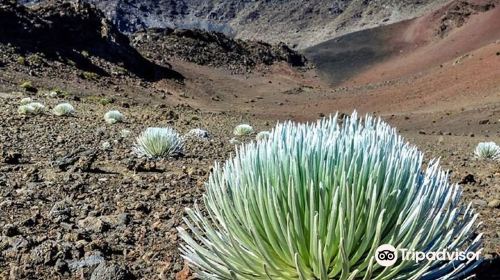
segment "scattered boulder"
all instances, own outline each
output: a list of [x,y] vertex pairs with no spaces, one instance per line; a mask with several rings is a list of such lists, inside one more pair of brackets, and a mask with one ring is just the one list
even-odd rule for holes
[[491,1],[455,1],[451,2],[450,6],[445,14],[441,17],[440,22],[439,28],[436,32],[440,37],[444,37],[448,35],[451,31],[464,25],[469,19],[473,15],[479,12],[484,12],[489,10],[495,7],[495,4]]
[[97,266],[105,261],[103,257],[101,255],[97,254],[93,254],[91,255],[86,257],[79,260],[72,261],[68,263],[69,268],[73,271],[76,271],[83,268]]
[[94,232],[95,233],[101,233],[106,231],[110,228],[109,224],[96,217],[88,216],[87,218],[79,220],[78,222],[78,226],[82,229]]
[[93,270],[90,280],[132,280],[136,278],[126,269],[116,264],[106,262],[102,262]]
[[31,250],[30,255],[30,259],[33,264],[43,264],[47,265],[53,263],[54,259],[55,256],[57,252],[53,242],[47,241],[46,241]]
[[56,264],[55,262],[54,269],[59,273],[63,273],[67,271],[68,271],[68,263],[65,261],[61,259],[57,259]]
[[500,200],[498,199],[493,199],[495,200],[491,200],[488,204],[488,207],[493,208],[500,208]]
[[93,164],[97,157],[97,151],[92,149],[79,148],[65,156],[56,159],[52,162],[52,166],[54,166],[63,171],[69,170],[72,166],[75,171],[80,170],[78,171],[86,172],[91,171]]
[[470,202],[475,206],[484,207],[488,204],[485,200],[479,199],[474,199]]
[[110,215],[100,217],[101,220],[108,224],[112,227],[126,226],[130,221],[130,215],[126,213],[120,213],[122,214]]

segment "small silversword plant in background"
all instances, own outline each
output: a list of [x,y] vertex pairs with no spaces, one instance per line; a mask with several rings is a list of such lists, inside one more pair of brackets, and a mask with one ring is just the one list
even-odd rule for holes
[[71,116],[75,114],[75,110],[73,106],[71,104],[67,103],[60,103],[54,107],[52,111],[53,111],[54,115],[59,116]]
[[32,99],[29,97],[24,97],[26,98],[22,98],[20,101],[20,105],[24,105],[28,104],[32,102]]
[[33,114],[39,114],[44,112],[45,111],[45,107],[42,103],[36,102],[32,102],[27,105],[29,105],[34,108]]
[[53,91],[49,91],[46,95],[47,95],[47,97],[53,98],[57,98],[59,94],[58,93],[56,90],[51,90]]
[[182,151],[183,141],[181,136],[173,129],[169,127],[162,128],[158,127],[150,127],[145,130],[141,135],[136,138],[136,142],[134,146],[134,151],[140,156],[144,156],[150,158],[163,158],[175,155]]
[[104,118],[107,124],[114,124],[120,122],[122,122],[124,117],[123,118],[123,114],[116,110],[112,110],[105,113]]
[[480,142],[476,147],[474,153],[476,158],[481,159],[500,159],[500,148],[496,143],[492,142]]
[[112,146],[110,142],[108,141],[104,141],[106,142],[102,142],[101,147],[103,150],[110,150]]
[[246,136],[250,135],[254,132],[253,127],[247,124],[240,124],[235,127],[233,132],[235,136]]
[[23,104],[25,105],[20,105],[17,110],[19,114],[24,115],[28,115],[33,114],[35,110],[32,106],[28,104]]
[[30,102],[30,103],[18,106],[18,113],[22,115],[37,115],[43,113],[45,109],[45,106],[42,104],[38,102]]

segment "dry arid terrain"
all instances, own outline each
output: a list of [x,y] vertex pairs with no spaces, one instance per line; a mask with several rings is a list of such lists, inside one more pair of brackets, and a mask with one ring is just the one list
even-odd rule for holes
[[[496,1],[450,1],[447,5],[422,13],[421,17],[335,38],[305,50],[309,63],[293,66],[291,62],[301,56],[287,47],[236,41],[223,38],[221,34],[166,30],[162,38],[156,30],[131,35],[131,42],[90,5],[50,4],[33,12],[2,0],[0,9],[0,279],[191,279],[191,272],[179,253],[180,239],[176,227],[183,226],[184,208],[200,202],[206,181],[215,161],[223,162],[236,152],[231,142],[234,127],[241,123],[249,123],[258,131],[272,129],[278,120],[313,121],[331,113],[349,114],[354,110],[379,116],[392,125],[410,142],[425,152],[426,160],[439,157],[442,167],[450,171],[450,179],[463,187],[464,203],[470,203],[479,211],[484,237],[484,262],[476,272],[476,279],[500,279],[500,162],[475,159],[473,151],[479,142],[492,141],[500,144],[500,4]],[[146,127],[170,126],[183,134],[194,128],[207,129],[210,139],[187,138],[183,154],[163,160],[147,160],[132,153],[135,139]],[[40,115],[18,115],[20,100],[27,97],[44,104],[47,110]],[[70,102],[77,112],[72,117],[56,117],[49,111],[60,102]],[[125,122],[111,125],[104,122],[103,115],[114,108],[125,115]],[[243,142],[253,141],[254,136],[239,139]]]
[[[168,28],[201,29],[222,32],[244,39],[261,40],[272,43],[284,42],[294,47],[303,48],[311,46],[333,37],[355,31],[387,24],[413,18],[440,7],[449,1],[443,0],[373,0],[369,1],[349,0],[285,0],[252,1],[238,0],[227,1],[223,0],[160,0],[156,1],[140,0],[87,0],[104,11],[107,18],[111,21],[123,32],[128,33],[138,31],[144,28]],[[21,0],[24,2],[34,4],[48,0]]]

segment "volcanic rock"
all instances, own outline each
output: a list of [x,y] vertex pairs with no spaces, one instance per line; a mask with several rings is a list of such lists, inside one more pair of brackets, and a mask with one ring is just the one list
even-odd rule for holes
[[273,45],[258,41],[245,41],[237,39],[232,39],[221,33],[217,32],[210,32],[199,30],[195,30],[173,29],[167,28],[165,29],[152,29],[134,34],[132,41],[134,45],[142,52],[158,61],[166,62],[166,59],[174,58],[199,64],[228,69],[234,72],[247,72],[260,65],[268,66],[278,62],[285,62],[295,67],[304,67],[307,63],[304,56],[291,49],[284,43]]
[[[95,75],[110,75],[102,66],[95,64],[88,56],[93,56],[118,65],[139,76],[146,79],[154,79],[164,77],[170,77],[181,78],[181,76],[168,68],[157,66],[141,56],[136,50],[129,45],[129,39],[124,35],[110,22],[106,19],[103,13],[92,5],[82,1],[71,2],[61,1],[45,1],[30,8],[18,5],[14,2],[6,0],[0,0],[0,44],[10,44],[16,47],[21,54],[25,53],[40,54],[52,61],[75,64],[77,68],[83,70],[84,76],[91,78]],[[38,61],[42,64],[42,58],[38,55],[31,55]]]

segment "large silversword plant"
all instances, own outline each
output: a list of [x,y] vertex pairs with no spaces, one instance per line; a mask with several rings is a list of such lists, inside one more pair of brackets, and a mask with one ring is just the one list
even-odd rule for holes
[[206,212],[198,208],[188,209],[186,221],[191,233],[181,228],[179,230],[185,243],[180,250],[200,278],[209,279],[450,279],[459,278],[471,273],[481,260],[427,261],[398,260],[393,266],[381,267],[373,257],[380,244],[390,244],[397,248],[426,252],[443,250],[481,253],[481,236],[474,233],[478,228],[477,216],[471,208],[460,203],[461,191],[457,185],[450,184],[447,173],[441,170],[437,160],[430,161],[424,169],[422,165],[422,153],[406,142],[395,130],[382,121],[368,116],[361,120],[354,112],[339,125],[336,117],[330,117],[313,124],[297,124],[290,122],[278,124],[266,141],[258,141],[241,146],[234,157],[221,166],[216,165],[206,185],[204,200]]

